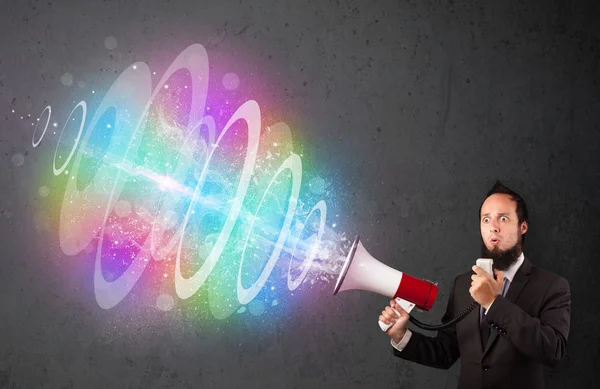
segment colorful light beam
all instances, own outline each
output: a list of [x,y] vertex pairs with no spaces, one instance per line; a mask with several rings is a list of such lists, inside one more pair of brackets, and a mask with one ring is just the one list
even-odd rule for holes
[[[208,56],[203,46],[194,43],[179,54],[153,89],[150,68],[143,62],[134,63],[122,73],[108,90],[87,124],[88,106],[84,100],[75,106],[62,129],[53,159],[54,176],[67,175],[65,191],[60,205],[59,236],[60,247],[66,255],[75,255],[95,243],[94,292],[99,307],[110,309],[121,303],[144,276],[151,291],[157,295],[157,307],[164,310],[172,305],[163,292],[173,286],[179,299],[189,299],[208,283],[209,308],[215,318],[225,318],[249,304],[262,292],[278,289],[296,290],[311,274],[337,274],[337,259],[344,254],[344,239],[327,226],[328,207],[324,199],[316,199],[312,206],[301,200],[303,165],[301,157],[293,151],[291,129],[283,122],[264,127],[261,109],[255,100],[240,101],[238,108],[227,94],[239,87],[240,81],[236,74],[227,73],[223,79],[224,92],[209,96]],[[48,105],[40,116],[32,138],[32,147],[38,147],[51,123],[52,108]],[[270,279],[276,265],[284,256],[289,262],[286,277]],[[231,114],[224,127],[217,132],[216,116]],[[77,131],[70,131],[77,111],[81,111]]]

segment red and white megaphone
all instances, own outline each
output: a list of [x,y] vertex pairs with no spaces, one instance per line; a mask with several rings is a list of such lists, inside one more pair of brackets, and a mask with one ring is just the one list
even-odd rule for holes
[[[419,279],[385,265],[369,254],[360,241],[359,236],[356,236],[335,286],[334,295],[341,291],[357,289],[371,291],[395,299],[408,313],[415,306],[421,310],[428,311],[432,308],[439,288],[431,282]],[[386,332],[390,325],[379,322],[381,329]]]

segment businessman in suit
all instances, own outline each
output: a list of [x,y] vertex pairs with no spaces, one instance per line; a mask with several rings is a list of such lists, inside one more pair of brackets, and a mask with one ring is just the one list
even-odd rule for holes
[[[494,278],[476,265],[472,270],[455,278],[444,316],[441,321],[446,322],[463,312],[474,300],[479,304],[467,317],[455,325],[439,331],[434,338],[407,329],[409,314],[392,300],[378,318],[386,324],[393,323],[387,332],[391,339],[394,354],[400,358],[435,368],[448,369],[460,358],[461,366],[458,389],[487,388],[544,388],[543,366],[556,366],[565,356],[570,325],[571,305],[570,285],[564,278],[533,265],[523,253],[524,240],[528,227],[527,206],[521,197],[498,181],[487,195],[480,209],[480,226],[482,241],[482,257],[494,259]],[[391,308],[398,310],[398,316]]]

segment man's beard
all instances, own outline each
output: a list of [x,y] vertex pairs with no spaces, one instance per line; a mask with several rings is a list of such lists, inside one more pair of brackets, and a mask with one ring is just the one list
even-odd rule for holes
[[498,247],[495,247],[490,251],[482,241],[482,248],[481,252],[482,258],[488,258],[493,259],[493,267],[498,270],[502,271],[506,271],[509,267],[516,263],[518,259],[522,252],[522,236],[523,235],[519,234],[518,239],[514,246],[506,250],[502,250]]

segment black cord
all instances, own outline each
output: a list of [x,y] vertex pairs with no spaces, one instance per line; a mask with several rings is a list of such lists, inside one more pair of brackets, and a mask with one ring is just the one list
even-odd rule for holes
[[461,321],[479,305],[478,303],[474,301],[457,317],[445,323],[437,325],[433,325],[422,323],[412,316],[409,317],[410,322],[411,322],[420,328],[426,330],[434,331],[446,328],[455,324]]

